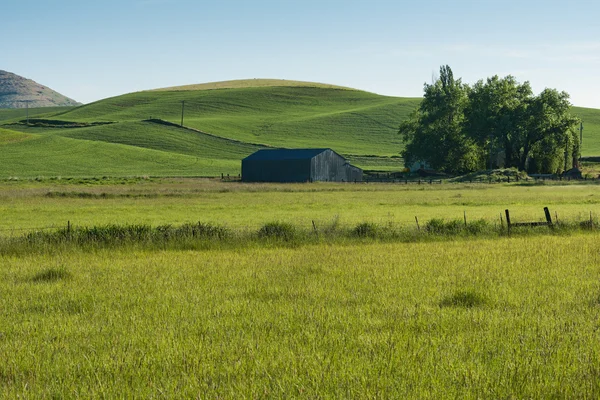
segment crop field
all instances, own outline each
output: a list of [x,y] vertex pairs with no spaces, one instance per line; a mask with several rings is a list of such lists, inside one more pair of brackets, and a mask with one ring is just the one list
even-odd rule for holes
[[[600,241],[588,218],[597,224],[600,202],[597,184],[461,184],[423,185],[361,184],[245,184],[204,179],[62,179],[0,181],[0,398],[51,398],[55,397],[344,398],[595,398],[600,396]],[[199,221],[222,227],[238,236],[195,238],[197,245],[163,246],[159,242],[97,244],[41,243],[37,234],[64,228],[68,220],[72,230],[117,225],[175,226]],[[543,206],[572,228],[552,230],[542,227],[505,235],[498,216],[508,207],[515,221],[543,220]],[[469,221],[485,220],[491,231],[481,234],[437,235],[423,231],[431,219],[461,220],[466,216]],[[401,227],[415,234],[409,237],[345,236],[363,222],[379,227]],[[272,221],[286,222],[310,236],[290,240],[255,236]],[[421,231],[416,230],[415,215],[421,220]],[[336,229],[341,236],[327,236]]]

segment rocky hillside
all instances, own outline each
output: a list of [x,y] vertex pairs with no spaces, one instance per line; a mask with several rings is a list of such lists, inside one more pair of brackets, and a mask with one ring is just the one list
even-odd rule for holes
[[81,104],[74,100],[60,94],[49,88],[39,84],[34,81],[9,72],[0,70],[0,108],[25,108],[28,101],[30,108],[64,106],[76,106]]

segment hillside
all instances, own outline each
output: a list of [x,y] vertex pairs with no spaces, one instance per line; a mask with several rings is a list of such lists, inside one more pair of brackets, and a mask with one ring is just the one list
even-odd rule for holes
[[419,99],[411,99],[388,97],[360,91],[335,88],[302,86],[284,87],[261,86],[212,90],[200,90],[139,92],[104,100],[57,115],[57,119],[68,121],[87,122],[122,122],[156,118],[179,124],[181,120],[182,106],[184,101],[184,125],[218,136],[253,144],[281,147],[331,147],[344,154],[351,155],[397,155],[401,147],[400,137],[396,134],[398,125],[418,104]]
[[305,87],[326,88],[352,90],[356,90],[347,87],[318,83],[301,81],[274,79],[251,79],[247,80],[236,80],[217,82],[206,83],[162,88],[150,90],[151,91],[189,91],[204,90],[227,89],[231,89],[269,87]]
[[[11,119],[0,114],[0,122],[5,129],[27,133],[28,140],[17,140],[15,134],[0,142],[4,158],[11,163],[0,163],[0,177],[15,176],[60,175],[64,176],[133,175],[164,176],[168,175],[211,176],[240,173],[240,160],[261,147],[331,147],[361,168],[384,171],[396,171],[403,168],[402,160],[397,157],[403,146],[397,131],[398,126],[418,104],[421,99],[388,97],[362,91],[320,84],[301,82],[265,80],[249,80],[196,85],[127,94],[75,108],[63,108],[31,119],[32,125],[25,126],[22,115]],[[600,155],[600,110],[575,108],[574,113],[585,120],[583,155]],[[180,125],[183,106],[185,127],[164,125],[161,120]]]
[[26,108],[28,102],[29,108],[76,106],[81,104],[53,90],[34,81],[9,72],[0,70],[0,109],[7,108],[9,109]]

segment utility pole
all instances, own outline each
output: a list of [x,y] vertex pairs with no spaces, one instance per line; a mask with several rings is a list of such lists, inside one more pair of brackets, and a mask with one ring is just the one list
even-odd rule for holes
[[181,127],[183,127],[184,119],[184,112],[185,100],[182,101],[182,106],[181,123]]
[[489,169],[492,170],[493,166],[493,135],[491,135],[489,136],[490,140],[490,152]]
[[565,173],[568,169],[568,164],[569,154],[568,149],[569,143],[568,136],[565,144],[564,159],[564,171]]
[[583,133],[583,123],[581,120],[580,125],[580,142],[579,144],[580,156],[579,160],[581,165],[582,151]]
[[26,119],[27,127],[29,124],[29,103],[33,100],[21,100],[18,102],[24,102],[26,105]]

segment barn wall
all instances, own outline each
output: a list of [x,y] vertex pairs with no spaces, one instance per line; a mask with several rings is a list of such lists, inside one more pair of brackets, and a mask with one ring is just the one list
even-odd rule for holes
[[362,182],[363,178],[363,170],[357,167],[348,164],[347,166],[346,164],[346,169],[347,181],[350,182]]
[[306,182],[310,180],[310,159],[304,160],[242,160],[242,181],[249,182]]
[[347,181],[347,175],[345,165],[347,160],[331,150],[326,150],[313,158],[311,162],[311,177],[313,181],[321,181],[338,182]]

